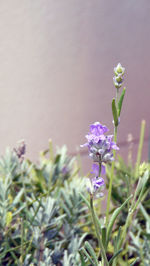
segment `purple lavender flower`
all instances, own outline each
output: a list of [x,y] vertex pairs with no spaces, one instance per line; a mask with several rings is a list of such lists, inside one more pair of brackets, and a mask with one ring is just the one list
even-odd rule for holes
[[97,177],[93,178],[92,181],[91,179],[94,190],[95,193],[98,189],[99,191],[99,188],[102,186],[104,186],[104,179],[101,177],[99,177],[95,178]]
[[102,197],[103,197],[104,193],[103,195],[102,190],[103,190],[105,185],[104,180],[102,177],[95,177],[93,178],[88,180],[87,185],[88,192],[92,195],[97,198]]
[[108,128],[107,127],[102,125],[98,122],[97,122],[90,126],[90,133],[87,135],[86,136],[88,142],[83,145],[80,146],[83,147],[87,146],[89,150],[89,155],[93,160],[94,162],[103,163],[111,162],[113,159],[113,155],[112,150],[119,150],[119,149],[115,142],[112,141],[113,135],[104,135],[108,130]]
[[91,134],[98,135],[96,136],[102,135],[108,131],[108,128],[104,125],[103,125],[98,122],[96,122],[90,126],[90,130]]

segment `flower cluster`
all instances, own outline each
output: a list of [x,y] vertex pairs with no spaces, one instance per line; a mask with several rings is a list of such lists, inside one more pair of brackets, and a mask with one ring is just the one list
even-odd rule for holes
[[106,126],[102,125],[98,122],[96,122],[90,126],[90,132],[87,136],[86,134],[87,141],[88,142],[80,146],[83,147],[87,146],[89,150],[89,155],[93,160],[94,162],[103,163],[111,162],[113,160],[113,156],[112,149],[117,150],[119,149],[117,145],[112,141],[113,135],[104,135],[108,130],[108,128]]
[[88,180],[87,183],[87,189],[90,194],[95,196],[97,198],[103,197],[104,195],[102,191],[103,190],[105,185],[104,180],[102,177],[95,177],[93,178]]
[[117,67],[114,68],[115,77],[114,75],[113,80],[113,81],[116,88],[119,89],[122,85],[124,78],[123,78],[125,70],[124,66],[123,68],[122,66],[119,62],[117,66]]
[[111,162],[114,158],[113,157],[112,149],[117,150],[119,149],[115,142],[112,141],[113,135],[105,135],[106,132],[108,132],[108,128],[98,122],[96,122],[90,126],[90,131],[86,137],[88,142],[80,146],[83,147],[88,147],[89,151],[89,155],[93,160],[95,162],[99,164],[100,165],[94,164],[93,165],[93,169],[92,173],[94,173],[95,177],[90,180],[91,184],[89,190],[90,193],[96,195],[98,192],[100,197],[101,196],[99,192],[102,186],[104,186],[104,181],[102,177],[100,177],[100,174],[105,172],[103,163]]
[[[99,197],[103,197],[104,193],[103,195],[102,189],[103,190],[105,185],[104,180],[102,177],[99,177],[100,171],[98,170],[100,170],[98,165],[93,163],[92,168],[91,174],[94,174],[94,177],[87,182],[87,188],[90,194],[91,194],[99,198]],[[102,164],[101,170],[101,174],[105,174],[105,168]]]

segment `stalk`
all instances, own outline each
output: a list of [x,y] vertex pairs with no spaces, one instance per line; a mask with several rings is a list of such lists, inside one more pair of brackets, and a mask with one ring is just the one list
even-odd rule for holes
[[[106,226],[108,225],[109,217],[110,202],[111,200],[112,186],[114,175],[115,160],[116,154],[116,150],[114,150],[113,153],[114,161],[112,162],[111,171],[109,186],[108,195],[107,203],[106,214]],[[116,144],[117,138],[117,127],[115,127],[114,130],[114,141]]]
[[99,247],[101,251],[102,255],[102,260],[103,258],[104,264],[105,266],[109,266],[109,262],[108,262],[105,250],[101,239],[99,229],[97,224],[95,212],[93,204],[93,195],[91,195],[90,200],[90,205],[91,211],[93,222],[95,229],[98,241]]
[[22,217],[21,219],[21,255],[20,260],[22,266],[23,264],[24,250],[24,223]]
[[138,177],[139,171],[139,167],[141,159],[143,144],[144,140],[145,126],[145,120],[142,120],[141,125],[140,137],[138,150],[137,157],[136,165],[135,170],[135,177]]

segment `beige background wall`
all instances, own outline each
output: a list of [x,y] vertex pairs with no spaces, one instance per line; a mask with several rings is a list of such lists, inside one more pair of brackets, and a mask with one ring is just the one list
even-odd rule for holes
[[136,139],[139,135],[140,122],[143,117],[147,122],[146,138],[148,137],[150,89],[150,0],[128,0],[124,1],[116,0],[108,1],[102,0],[5,0],[0,2],[0,150],[2,154],[7,145],[14,146],[19,139],[24,138],[28,146],[28,155],[36,160],[39,150],[46,148],[50,137],[56,145],[61,145],[66,143],[70,152],[74,152],[79,145],[85,141],[84,136],[88,130],[89,124],[98,120],[112,128],[111,100],[115,92],[112,81],[113,67],[120,61],[126,68],[126,74],[125,83],[127,90],[119,132],[119,141],[124,141],[130,131]]

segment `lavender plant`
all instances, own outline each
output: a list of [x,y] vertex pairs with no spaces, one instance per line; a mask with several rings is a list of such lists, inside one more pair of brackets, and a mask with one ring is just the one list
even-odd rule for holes
[[[73,266],[136,265],[148,266],[149,262],[150,240],[149,209],[150,163],[141,163],[141,155],[144,136],[145,122],[142,123],[137,160],[135,166],[131,162],[131,148],[130,151],[130,159],[127,165],[120,156],[116,161],[116,153],[119,149],[117,143],[117,134],[120,121],[120,114],[125,93],[125,89],[121,89],[125,70],[119,63],[118,66],[114,69],[115,75],[113,79],[116,90],[116,96],[112,102],[112,106],[114,130],[114,135],[109,135],[107,127],[98,122],[91,125],[89,133],[86,136],[87,142],[81,146],[88,148],[90,158],[93,162],[92,166],[91,177],[80,177],[78,164],[76,160],[67,154],[67,150],[65,146],[60,149],[53,150],[52,141],[49,141],[49,148],[45,151],[41,152],[38,163],[34,163],[27,159],[25,154],[26,146],[24,141],[19,142],[16,148],[12,150],[7,149],[5,155],[0,158],[0,265],[27,266]],[[107,206],[106,213],[99,212],[99,205],[105,196],[107,199]],[[105,173],[107,177],[107,184],[104,178]],[[108,196],[105,192],[108,186]]]
[[[122,251],[125,244],[125,240],[127,235],[128,229],[130,227],[134,212],[138,209],[137,208],[143,197],[145,188],[149,177],[149,173],[147,170],[145,173],[143,179],[139,179],[134,195],[129,195],[122,204],[121,206],[114,210],[109,221],[109,217],[110,205],[114,175],[116,152],[119,148],[116,144],[117,138],[117,134],[118,126],[120,122],[120,117],[122,106],[123,101],[125,94],[125,87],[122,91],[119,99],[119,91],[122,86],[125,69],[119,64],[114,69],[115,76],[113,79],[116,90],[116,97],[112,101],[112,109],[114,129],[114,135],[105,135],[106,132],[108,132],[108,128],[100,123],[96,122],[90,126],[90,131],[88,135],[86,135],[87,142],[80,147],[88,147],[89,155],[96,164],[93,165],[95,175],[94,179],[93,177],[88,180],[88,188],[87,188],[90,197],[89,201],[83,196],[82,196],[85,201],[91,212],[93,222],[95,229],[98,242],[99,250],[98,254],[96,254],[90,243],[86,242],[84,247],[81,249],[82,259],[85,262],[89,261],[93,265],[117,265],[117,259]],[[102,197],[103,195],[101,191],[104,186],[104,180],[101,176],[102,169],[106,163],[112,163],[110,174],[108,196],[107,202],[106,217],[106,221],[104,216],[103,224],[101,224],[97,215],[95,211],[94,204],[94,200],[98,197]],[[112,241],[112,232],[113,226],[118,216],[123,209],[128,203],[128,212],[126,216],[126,220],[123,228],[119,228],[117,236],[113,240],[113,253],[114,253],[110,259],[107,256],[109,241]]]

